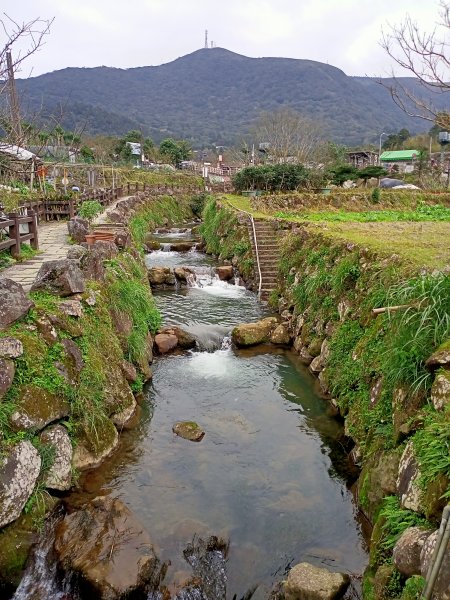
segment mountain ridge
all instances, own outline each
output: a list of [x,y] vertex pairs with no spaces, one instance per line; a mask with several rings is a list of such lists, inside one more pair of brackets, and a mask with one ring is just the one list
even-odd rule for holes
[[[351,145],[376,141],[381,132],[393,132],[405,127],[414,132],[430,129],[428,123],[410,118],[394,104],[388,92],[372,78],[347,75],[337,67],[316,61],[278,57],[250,58],[222,48],[199,49],[162,65],[136,67],[125,69],[113,67],[69,67],[24,80],[17,80],[18,89],[32,108],[43,106],[47,115],[59,104],[63,103],[71,117],[62,117],[62,126],[74,128],[79,113],[83,114],[87,132],[122,135],[133,124],[158,142],[165,137],[185,138],[198,147],[214,144],[230,145],[239,141],[262,112],[290,107],[323,123],[326,138]],[[448,106],[447,94],[438,99],[438,108]],[[417,83],[411,78],[400,78],[413,88]]]

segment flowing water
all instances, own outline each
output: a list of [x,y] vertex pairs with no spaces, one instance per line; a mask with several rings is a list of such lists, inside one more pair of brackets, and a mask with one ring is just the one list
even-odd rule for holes
[[[274,586],[284,578],[292,565],[304,561],[357,575],[361,574],[367,562],[366,550],[349,488],[350,468],[342,444],[342,425],[327,414],[327,403],[314,393],[314,380],[289,350],[265,346],[244,350],[235,350],[228,341],[231,327],[241,322],[254,321],[267,314],[254,295],[241,286],[220,282],[211,271],[211,259],[197,252],[179,253],[157,251],[147,256],[147,265],[191,265],[196,274],[191,287],[154,293],[166,324],[177,324],[193,333],[200,340],[199,347],[189,352],[158,357],[153,364],[154,379],[147,389],[143,418],[137,429],[123,433],[120,449],[103,467],[84,476],[81,500],[101,494],[112,494],[120,497],[138,517],[151,535],[160,558],[171,562],[166,581],[173,592],[192,575],[196,562],[186,554],[186,547],[200,538],[205,540],[214,535],[228,542],[226,561],[222,560],[220,586],[227,584],[227,598],[242,598],[250,588],[257,588],[253,598],[267,598]],[[201,443],[188,442],[172,433],[173,423],[184,420],[195,421],[207,432]],[[202,598],[195,590],[183,598]]]

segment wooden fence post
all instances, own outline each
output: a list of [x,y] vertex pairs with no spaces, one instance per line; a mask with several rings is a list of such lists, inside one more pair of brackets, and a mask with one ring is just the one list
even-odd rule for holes
[[33,249],[38,250],[39,246],[38,231],[38,226],[37,215],[35,211],[32,209],[28,210],[28,214],[31,218],[32,216],[32,220],[29,224],[29,231],[33,236],[30,241],[31,245]]
[[11,239],[15,240],[15,244],[11,248],[11,253],[13,257],[18,257],[20,254],[20,223],[19,225],[20,214],[15,212],[8,214],[9,219],[13,220],[14,224],[10,228],[9,234]]
[[70,198],[69,201],[69,219],[70,219],[74,218],[75,214],[74,205],[74,199]]

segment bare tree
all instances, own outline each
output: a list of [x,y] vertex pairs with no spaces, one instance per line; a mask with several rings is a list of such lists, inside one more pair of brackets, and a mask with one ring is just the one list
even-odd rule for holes
[[[383,33],[381,45],[392,59],[403,69],[415,77],[429,97],[430,91],[439,94],[450,91],[450,4],[442,0],[440,4],[439,16],[440,20],[432,32],[428,33],[421,31],[418,24],[412,20],[410,16],[406,17],[403,23],[391,27],[389,33]],[[441,124],[440,120],[447,114],[437,110],[429,100],[425,100],[405,85],[393,74],[391,84],[381,83],[388,88],[395,103],[410,116],[418,117]]]
[[265,150],[271,161],[276,163],[295,162],[304,163],[311,159],[314,152],[322,137],[320,124],[289,108],[285,108],[274,112],[264,112],[254,126],[253,134],[259,149]]
[[5,128],[9,135],[10,141],[19,144],[23,141],[20,112],[20,105],[15,83],[15,73],[19,71],[22,64],[25,60],[39,50],[44,42],[44,38],[49,32],[53,19],[49,20],[37,18],[27,22],[18,22],[3,12],[3,18],[0,19],[0,35],[2,31],[0,45],[0,96],[7,91],[8,98],[9,115],[5,114],[2,120],[10,125]]

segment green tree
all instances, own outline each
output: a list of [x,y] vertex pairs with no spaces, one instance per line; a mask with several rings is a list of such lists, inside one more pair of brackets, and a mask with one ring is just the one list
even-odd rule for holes
[[170,163],[178,167],[183,160],[188,160],[191,155],[192,150],[188,142],[184,140],[176,141],[171,138],[167,138],[161,142],[159,147],[159,151],[162,156],[167,158]]

